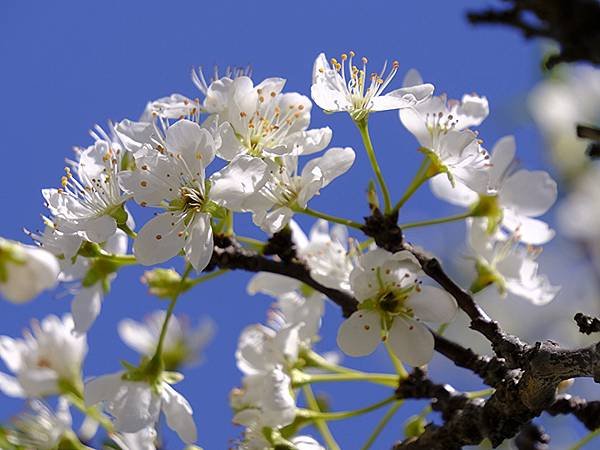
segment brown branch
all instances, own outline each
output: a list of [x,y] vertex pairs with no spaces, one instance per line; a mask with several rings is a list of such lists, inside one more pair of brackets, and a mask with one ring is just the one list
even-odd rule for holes
[[550,406],[546,411],[553,416],[559,415],[572,414],[576,417],[590,430],[594,430],[600,427],[600,401],[587,401],[584,399],[566,394],[557,397],[553,405]]

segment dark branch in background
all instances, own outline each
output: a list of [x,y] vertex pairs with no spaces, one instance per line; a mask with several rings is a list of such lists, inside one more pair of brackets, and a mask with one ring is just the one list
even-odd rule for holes
[[596,127],[581,125],[577,125],[577,136],[581,138],[592,140],[593,142],[590,143],[586,151],[587,155],[592,159],[596,159],[600,158],[600,129]]
[[[270,258],[242,247],[233,239],[226,237],[215,237],[215,246],[210,264],[206,270],[209,271],[216,267],[223,269],[239,269],[251,272],[267,272],[286,276],[300,281],[322,293],[339,306],[346,317],[356,311],[358,303],[352,296],[344,292],[329,288],[319,283],[311,277],[309,268],[302,262],[287,254],[286,260]],[[274,252],[280,250],[277,243],[272,243],[271,248]]]
[[521,31],[525,38],[547,38],[556,41],[560,48],[559,53],[549,56],[544,65],[549,69],[562,62],[588,61],[594,64],[600,64],[600,3],[596,0],[503,0],[507,7],[501,8],[491,8],[481,11],[468,11],[467,18],[473,24],[492,24],[513,27]]
[[600,320],[597,318],[585,315],[580,312],[573,317],[578,326],[580,332],[588,335],[596,332],[600,332]]
[[594,430],[600,427],[600,401],[591,401],[589,402],[581,398],[572,396],[567,394],[568,395],[557,396],[556,402],[547,409],[547,412],[553,416],[559,415],[572,414],[576,417],[590,430]]
[[524,426],[515,439],[515,444],[518,450],[548,450],[551,448],[547,445],[550,441],[549,435],[545,433],[544,429],[540,426],[530,422]]

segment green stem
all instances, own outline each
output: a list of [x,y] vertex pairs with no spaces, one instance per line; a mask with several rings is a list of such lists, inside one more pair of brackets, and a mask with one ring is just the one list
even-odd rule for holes
[[266,244],[265,243],[265,242],[253,238],[237,235],[234,238],[240,242],[250,245],[250,246],[255,248],[258,250],[262,250]]
[[229,210],[228,209],[225,219],[225,232],[227,236],[230,236],[234,234],[234,220],[233,211]]
[[[340,448],[332,434],[328,426],[326,421],[319,419],[315,419],[314,422],[315,426],[323,438],[329,450],[340,450]],[[303,393],[307,403],[308,407],[312,410],[317,412],[321,412],[320,408],[312,390],[309,384],[302,387]]]
[[118,225],[118,229],[119,228],[123,231],[130,237],[134,239],[137,238],[137,233],[130,229],[129,226],[125,223],[122,224]]
[[384,345],[394,366],[398,376],[402,379],[408,378],[408,373],[400,360],[394,353],[389,344],[388,340],[384,341]]
[[414,177],[401,198],[398,202],[394,207],[394,211],[398,211],[411,197],[419,188],[422,184],[428,180],[432,175],[430,172],[431,165],[431,161],[429,157],[425,156],[421,164]]
[[396,412],[403,404],[403,400],[398,400],[392,405],[382,418],[366,442],[360,450],[368,450],[373,444],[381,432],[385,427]]
[[318,218],[324,219],[328,221],[344,225],[353,228],[358,229],[362,229],[362,225],[349,219],[346,219],[324,213],[305,207],[307,208],[294,208],[293,210],[298,213],[302,213]]
[[87,407],[81,397],[72,392],[67,395],[69,402],[86,415],[98,422],[108,433],[112,433],[114,431],[112,422],[103,414],[95,407]]
[[412,222],[404,224],[400,224],[399,227],[404,230],[405,229],[420,227],[428,226],[438,224],[449,223],[451,222],[463,220],[472,216],[472,212],[470,211],[468,212],[459,214],[445,217],[441,218],[422,221]]
[[596,437],[600,435],[600,428],[597,429],[588,434],[583,438],[577,442],[572,446],[571,446],[569,450],[578,450],[588,443]]
[[301,372],[295,372],[294,381],[294,386],[301,386],[307,384],[318,382],[331,382],[354,381],[364,381],[395,388],[398,386],[399,377],[396,375],[377,373],[367,373],[359,372],[355,373],[351,372],[345,373],[321,374],[308,374]]
[[376,403],[363,408],[349,411],[331,412],[315,412],[310,410],[302,409],[297,409],[297,416],[312,419],[320,419],[328,421],[331,420],[340,420],[349,418],[364,414],[375,410],[397,400],[396,394],[389,397]]
[[120,265],[131,265],[136,264],[136,259],[134,255],[124,254],[112,254],[107,252],[101,251],[100,258],[116,263]]
[[383,196],[385,208],[385,212],[388,213],[391,211],[391,202],[390,195],[383,176],[377,161],[373,145],[370,136],[368,128],[368,118],[367,117],[355,122],[358,128],[371,165],[376,177]]
[[185,282],[185,286],[186,290],[197,285],[215,278],[229,271],[229,269],[221,269],[214,271],[204,275]]
[[[151,360],[161,362],[163,347],[166,334],[169,322],[178,299],[180,294],[183,290],[187,279],[193,268],[190,264],[188,264],[181,279],[180,287],[173,296],[169,304],[161,330],[156,350]],[[215,276],[215,272],[209,275]],[[162,364],[159,366],[162,367]]]
[[336,373],[355,373],[357,374],[362,372],[356,370],[343,367],[330,362],[326,359],[317,353],[311,350],[309,350],[302,353],[302,358],[307,362],[310,367],[316,367]]

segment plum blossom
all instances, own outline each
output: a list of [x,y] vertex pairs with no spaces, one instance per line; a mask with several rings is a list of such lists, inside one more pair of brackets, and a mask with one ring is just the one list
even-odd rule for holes
[[60,268],[58,260],[49,252],[36,246],[32,246],[0,238],[0,295],[13,303],[23,303],[29,301],[39,295],[42,291],[53,288],[57,285]]
[[156,450],[157,433],[154,427],[148,427],[134,433],[115,433],[110,437],[114,442],[118,444],[121,450]]
[[355,154],[352,148],[345,148],[331,148],[322,156],[311,160],[305,165],[300,174],[298,174],[298,160],[297,156],[282,157],[280,163],[270,162],[271,176],[260,190],[245,201],[244,207],[253,212],[253,222],[264,230],[273,234],[288,224],[293,215],[295,210],[305,208],[311,199],[336,178],[348,171],[355,159]]
[[196,76],[196,85],[205,93],[204,108],[211,114],[217,114],[218,131],[221,142],[217,152],[220,157],[229,161],[240,155],[248,155],[256,157],[271,157],[285,155],[311,154],[323,150],[330,142],[332,135],[331,128],[308,129],[312,104],[307,97],[297,93],[282,93],[286,80],[279,78],[268,78],[254,86],[252,79],[242,74],[232,79],[227,76],[214,81],[208,86]]
[[530,247],[526,248],[519,246],[519,236],[504,236],[500,231],[491,236],[487,233],[485,220],[468,219],[467,224],[468,228],[467,237],[476,263],[477,277],[470,289],[474,292],[479,291],[492,284],[496,285],[500,293],[505,296],[507,291],[525,299],[537,305],[542,305],[552,301],[559,291],[561,287],[551,285],[546,276],[538,274],[538,264],[535,259],[540,254]]
[[84,391],[84,396],[87,407],[103,402],[105,411],[114,418],[115,430],[124,433],[136,433],[153,426],[157,423],[161,410],[164,414],[169,428],[173,429],[186,444],[192,444],[197,438],[196,426],[192,416],[192,409],[188,401],[165,381],[160,381],[154,386],[144,381],[129,381],[125,372],[119,372],[98,377],[86,383]]
[[422,285],[417,278],[421,269],[415,257],[408,250],[394,253],[378,248],[359,256],[357,265],[351,273],[350,280],[355,296],[360,303],[359,309],[343,322],[338,332],[337,341],[342,351],[351,356],[364,356],[373,352],[382,340],[387,341],[394,353],[403,361],[413,366],[418,366],[428,363],[433,355],[434,345],[433,337],[422,321],[441,323],[450,322],[458,309],[455,300],[447,292],[435,287]]
[[58,403],[57,410],[53,411],[43,402],[39,400],[34,400],[30,401],[28,406],[31,411],[20,414],[14,421],[14,429],[9,431],[9,439],[11,443],[24,448],[40,450],[52,450],[58,448],[62,440],[77,439],[71,427],[72,419],[69,409],[69,405],[65,397],[60,397]]
[[[311,277],[326,287],[350,292],[349,275],[353,267],[351,258],[348,253],[348,235],[346,226],[335,224],[330,231],[328,222],[322,219],[315,222],[307,237],[298,224],[292,219],[289,224],[298,258],[307,264],[311,273]],[[253,295],[259,292],[268,294],[277,297],[303,288],[302,283],[294,279],[276,274],[262,272],[253,276],[248,285],[247,290],[249,294]]]
[[362,68],[357,67],[354,63],[355,53],[351,51],[347,54],[342,54],[339,62],[333,57],[329,63],[324,53],[319,54],[314,62],[312,80],[311,95],[316,104],[327,112],[336,112],[343,111],[348,112],[356,122],[365,119],[370,112],[410,108],[422,102],[432,95],[434,88],[432,84],[421,84],[405,87],[383,94],[383,92],[393,79],[398,70],[399,65],[397,61],[393,62],[390,72],[386,74],[387,63],[384,65],[380,73],[367,74],[367,57],[361,58]]
[[[421,146],[421,150],[429,159],[429,175],[439,174],[437,178],[446,178],[453,187],[457,184],[465,185],[475,191],[485,193],[489,155],[481,146],[477,134],[470,130],[469,127],[479,125],[489,113],[487,98],[474,94],[463,96],[462,101],[452,100],[447,100],[446,95],[432,97],[414,107],[400,110],[399,114],[401,122],[415,137]],[[405,79],[405,85],[422,82],[419,73],[412,70]]]
[[[188,365],[198,361],[201,353],[213,336],[215,327],[214,323],[208,319],[201,321],[196,328],[190,329],[188,321],[173,315],[168,322],[167,328],[163,343],[162,356],[166,370],[176,370],[182,365]],[[131,348],[145,356],[152,357],[155,352],[166,314],[163,310],[154,312],[145,318],[143,323],[128,319],[123,320],[119,323],[118,330],[121,339]]]
[[73,334],[74,323],[71,315],[66,315],[61,319],[53,315],[45,317],[41,322],[33,320],[31,324],[31,331],[25,330],[22,339],[16,339],[6,336],[0,336],[0,356],[14,377],[0,372],[0,390],[9,396],[31,398],[57,394],[61,392],[59,383],[63,382],[76,386],[81,385],[81,366],[87,351],[86,337]]
[[121,172],[121,183],[126,191],[131,192],[136,202],[143,206],[161,207],[166,210],[146,223],[140,231],[134,245],[133,250],[138,262],[144,265],[151,265],[163,262],[175,256],[183,249],[187,259],[198,272],[209,263],[213,248],[213,237],[211,225],[211,214],[217,212],[219,206],[234,208],[239,207],[243,199],[264,185],[266,166],[260,159],[241,156],[232,161],[225,169],[213,176],[212,181],[205,180],[205,168],[215,157],[215,143],[209,132],[192,121],[181,120],[167,128],[164,139],[154,145],[147,145],[135,153],[135,170]]
[[547,224],[535,218],[547,212],[557,199],[557,184],[546,171],[531,171],[523,169],[514,171],[516,146],[514,136],[506,136],[498,141],[493,148],[489,164],[487,187],[482,200],[479,194],[463,184],[457,183],[453,186],[442,176],[435,177],[432,181],[432,189],[435,195],[453,204],[464,206],[475,206],[478,199],[486,203],[489,211],[485,214],[494,216],[490,220],[498,222],[511,233],[517,233],[521,242],[534,245],[544,244],[553,238],[554,232]]
[[119,186],[118,175],[121,169],[121,164],[125,151],[118,142],[114,142],[105,134],[96,135],[95,143],[84,150],[79,150],[78,161],[72,163],[73,169],[66,166],[60,189],[44,189],[42,192],[48,207],[54,216],[70,223],[72,228],[82,234],[87,240],[98,243],[104,242],[116,232],[118,226],[126,223],[129,215],[123,208],[123,203],[127,200],[127,196],[122,192]]

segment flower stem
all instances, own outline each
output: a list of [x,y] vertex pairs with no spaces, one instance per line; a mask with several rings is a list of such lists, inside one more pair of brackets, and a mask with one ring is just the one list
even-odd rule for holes
[[87,407],[84,402],[80,394],[73,392],[71,392],[66,395],[70,403],[73,405],[83,413],[91,418],[100,424],[107,432],[111,433],[114,431],[112,423],[107,416],[106,416],[94,406]]
[[362,446],[361,450],[369,450],[381,432],[385,427],[396,412],[403,404],[403,400],[398,400],[392,405],[382,418],[375,428],[365,444]]
[[430,172],[431,165],[431,161],[429,157],[425,156],[421,164],[414,177],[401,198],[398,202],[394,207],[394,211],[398,211],[411,197],[419,188],[426,181],[434,175]]
[[378,409],[392,402],[397,400],[396,394],[366,407],[350,411],[330,412],[319,412],[303,409],[298,409],[297,416],[313,419],[320,419],[328,421],[331,420],[341,420],[361,415]]
[[463,220],[472,216],[472,212],[468,210],[468,212],[436,219],[406,223],[407,224],[400,224],[399,227],[404,230],[405,229],[420,227],[428,226],[437,224],[448,223]]
[[137,233],[130,228],[129,227],[126,223],[122,223],[124,224],[119,224],[118,228],[125,232],[128,236],[134,239],[137,238]]
[[318,382],[331,382],[354,381],[365,381],[390,387],[396,388],[398,385],[398,376],[390,374],[356,372],[325,374],[308,374],[301,372],[295,372],[298,374],[295,378],[294,385],[303,385]]
[[185,288],[186,290],[197,285],[215,278],[229,271],[229,269],[221,269],[206,274],[202,276],[193,279],[185,282]]
[[[318,419],[314,419],[314,424],[317,429],[320,433],[324,440],[326,444],[328,449],[333,450],[340,450],[340,448],[332,434],[325,420]],[[314,411],[321,412],[320,408],[312,390],[309,384],[302,387],[302,388],[305,399],[309,408]]]
[[368,120],[366,117],[355,122],[358,128],[371,165],[376,177],[382,193],[384,201],[385,211],[388,214],[391,210],[391,202],[390,195],[383,176],[377,161],[375,153],[368,129]]
[[[154,356],[153,355],[152,360],[157,361],[161,361],[164,342],[169,322],[178,299],[180,294],[184,289],[187,278],[191,272],[193,268],[191,264],[187,264],[186,268],[182,276],[179,289],[175,293],[172,297],[167,310],[160,334],[159,339]],[[211,273],[212,277],[216,276],[215,273]],[[162,363],[160,366],[162,367]]]
[[400,360],[394,353],[389,344],[388,340],[384,341],[384,345],[394,366],[397,373],[400,378],[404,379],[408,377],[408,373]]
[[571,446],[569,450],[578,450],[582,448],[588,443],[596,437],[600,435],[600,428],[597,429],[589,433],[584,437],[580,440],[576,442],[573,446]]
[[328,221],[344,225],[353,228],[358,229],[362,229],[362,225],[349,219],[342,218],[324,213],[305,207],[307,208],[295,208],[294,211],[298,213],[302,213],[318,218],[324,219]]

